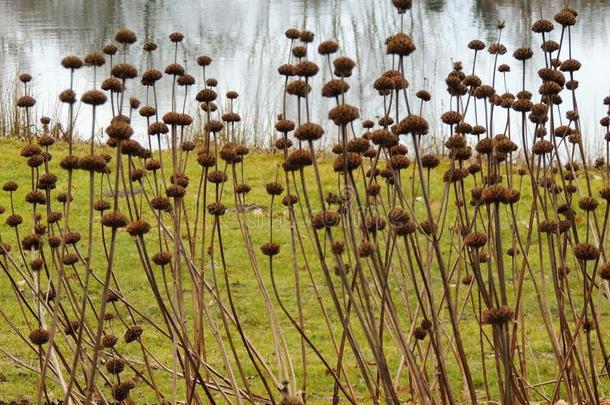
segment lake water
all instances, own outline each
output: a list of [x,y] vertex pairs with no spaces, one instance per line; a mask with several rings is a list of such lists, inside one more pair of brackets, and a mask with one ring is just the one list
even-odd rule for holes
[[[66,112],[57,101],[57,93],[68,86],[68,72],[59,65],[62,57],[69,54],[82,56],[110,41],[117,28],[128,27],[137,33],[139,38],[128,59],[143,71],[147,62],[140,48],[144,40],[153,40],[160,44],[151,63],[160,70],[172,60],[173,50],[167,38],[170,32],[181,31],[186,36],[178,58],[199,79],[199,71],[194,61],[197,55],[207,54],[215,59],[208,75],[218,79],[221,94],[230,89],[241,93],[238,105],[245,133],[260,142],[271,134],[274,118],[280,107],[282,80],[276,71],[277,66],[285,62],[289,49],[283,33],[289,27],[306,28],[316,33],[316,44],[325,39],[337,39],[341,46],[340,52],[357,60],[358,68],[350,82],[349,102],[360,107],[364,118],[371,118],[381,113],[379,99],[372,87],[372,81],[390,65],[390,59],[384,55],[383,42],[388,35],[398,30],[398,18],[389,0],[156,0],[0,0],[0,78],[4,89],[9,88],[19,73],[28,72],[34,76],[33,94],[37,99],[36,114],[65,118]],[[427,87],[434,97],[428,112],[438,115],[447,108],[448,96],[445,91],[444,78],[450,69],[452,60],[462,60],[468,70],[473,54],[465,47],[471,39],[479,38],[488,43],[495,39],[497,19],[507,21],[502,41],[510,51],[499,60],[512,66],[507,89],[517,91],[521,69],[511,55],[516,47],[529,46],[538,51],[541,39],[530,32],[531,23],[540,17],[551,18],[564,2],[557,0],[415,0],[412,12],[405,17],[406,28],[413,37],[418,49],[410,58],[407,68],[412,91]],[[601,127],[596,124],[605,112],[602,99],[610,93],[610,0],[571,0],[570,5],[579,11],[578,21],[572,32],[574,54],[584,65],[575,78],[580,81],[579,103],[589,143],[596,143],[601,136]],[[82,69],[77,74],[76,87],[80,93],[94,85],[91,69]],[[326,123],[324,113],[331,104],[317,97],[313,108],[314,120]],[[476,70],[485,83],[490,80],[492,68],[487,53]],[[161,83],[162,113],[169,109],[168,96],[172,80],[165,78]],[[88,128],[87,109],[81,106],[77,126],[82,133]],[[328,75],[325,71],[315,78],[315,94]],[[129,87],[129,94],[144,97],[139,85]],[[527,70],[527,76],[538,88],[534,69]],[[533,58],[538,66],[543,61],[540,51]],[[107,112],[98,119],[103,126],[109,117]],[[142,134],[145,126],[135,121],[135,128]],[[552,32],[552,39],[559,40],[559,30]],[[322,62],[317,54],[313,58],[322,66]]]

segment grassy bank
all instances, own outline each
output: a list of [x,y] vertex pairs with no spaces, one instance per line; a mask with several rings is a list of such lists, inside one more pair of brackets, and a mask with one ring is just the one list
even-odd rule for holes
[[[223,197],[228,210],[222,220],[228,275],[236,307],[245,333],[259,352],[272,366],[275,362],[271,331],[268,327],[267,314],[256,278],[245,250],[231,187],[228,182]],[[530,253],[534,273],[526,275],[523,305],[525,309],[526,337],[523,348],[536,374],[528,376],[530,384],[541,384],[535,389],[548,395],[552,385],[544,385],[556,378],[557,369],[544,323],[535,321],[541,317],[537,300],[553,296],[551,276],[546,268],[540,268],[536,253]],[[17,337],[9,322],[1,320],[0,328],[0,399],[14,399],[35,395],[37,388],[37,354]],[[258,152],[245,156],[244,180],[253,186],[246,203],[257,205],[245,215],[257,253],[260,245],[268,240],[268,220],[271,198],[266,194],[264,184],[275,179],[282,160],[281,154]],[[161,324],[160,314],[141,266],[132,240],[124,230],[118,234],[118,248],[114,273],[124,295],[136,309],[156,323]],[[332,357],[333,349],[313,286],[312,279],[319,287],[320,298],[328,309],[332,305],[313,249],[298,257],[309,257],[310,273],[301,259],[300,279],[303,289],[303,306],[306,332],[317,344],[321,352]],[[462,284],[463,269],[459,266],[452,269],[451,284],[460,314],[460,326],[477,390],[484,391],[483,373],[480,367],[480,342],[487,338],[481,336],[477,318],[479,303],[476,295],[469,295],[471,286]],[[293,315],[297,313],[290,247],[290,228],[286,209],[276,200],[274,210],[274,238],[281,246],[281,253],[273,260],[280,297]],[[22,144],[10,141],[1,141],[0,184],[12,179],[21,185],[14,195],[14,210],[25,218],[20,228],[26,235],[32,222],[31,207],[23,199],[29,188],[30,173],[19,153]],[[143,340],[157,369],[154,374],[160,392],[171,392],[172,349],[166,337],[135,313],[134,317],[144,328]],[[328,403],[332,393],[333,381],[312,352],[307,350],[309,403]],[[418,290],[404,274],[393,273],[391,283],[392,293],[405,299],[399,305],[398,311],[407,331],[412,319],[418,319],[416,296]],[[75,171],[71,228],[86,236],[87,225],[88,175],[81,171]],[[130,316],[123,305],[115,303],[112,310],[116,318],[109,322],[106,330],[119,336],[119,348],[136,370],[144,370],[139,346],[123,343],[122,337]],[[443,161],[440,166],[431,172],[430,193],[434,209],[439,211],[442,204],[449,204],[448,213],[440,234],[454,232],[454,200],[443,201],[446,183],[441,180],[448,163]],[[21,331],[30,329],[21,316],[23,309],[18,303],[5,270],[0,275],[0,311]],[[100,293],[105,261],[103,232],[101,226],[94,232],[94,273],[96,278],[89,296],[96,305],[101,300]],[[300,379],[300,337],[277,306],[273,296],[272,301],[281,323],[289,352],[294,354],[295,372]],[[527,228],[532,201],[528,176],[518,177],[522,197],[517,206],[518,224]],[[0,192],[0,204],[6,209],[0,227],[1,241],[11,243],[14,256],[18,253],[14,228],[4,225],[10,206],[7,192]],[[51,194],[58,195],[65,186],[66,173],[57,164],[66,153],[66,146],[54,145],[50,171],[59,175],[58,188]],[[337,189],[338,176],[332,170],[332,156],[321,157],[323,187],[329,192]],[[366,390],[354,366],[354,359],[348,351],[346,361],[351,384],[357,396],[366,401]],[[155,402],[154,394],[140,381],[132,393],[136,403]],[[202,169],[190,158],[185,172],[191,180],[191,187],[195,187]],[[271,292],[267,258],[259,253],[258,263],[266,289]],[[403,188],[408,198],[414,198],[411,180],[413,173],[410,167],[403,175]],[[457,383],[462,380],[462,372],[456,364],[448,365],[449,379]],[[252,378],[253,389],[259,392],[262,388],[251,365],[247,362],[244,372]],[[432,287],[440,299],[442,291],[438,277],[432,264]],[[209,363],[222,369],[220,353],[213,351],[207,354]],[[446,242],[442,247],[444,257],[452,260],[458,250]],[[398,352],[389,355],[391,370],[397,370],[401,360]],[[77,286],[82,280],[78,270],[69,269],[69,279]],[[217,308],[209,297],[212,317],[217,324],[221,322]],[[404,247],[398,247],[394,253],[400,262],[408,259]],[[411,389],[407,378],[400,377],[399,388],[405,393]],[[574,308],[579,308],[581,292],[575,290],[572,294]],[[15,270],[6,265],[18,286],[24,284]],[[219,276],[217,293],[225,297],[226,286]],[[542,288],[539,298],[532,286],[532,275]],[[340,336],[341,326],[331,313],[335,333]],[[608,305],[600,305],[600,319],[608,315]],[[188,211],[193,211],[195,203],[194,197],[186,199]],[[51,394],[58,398],[60,388],[51,382]],[[585,227],[585,219],[579,212],[576,221],[580,227]],[[313,173],[306,170],[307,180],[313,190]],[[491,358],[495,352],[485,343],[485,355]],[[552,314],[557,310],[554,298],[548,300]],[[433,361],[428,361],[427,374],[434,375]],[[592,175],[594,187],[598,188],[599,180],[595,170]],[[210,343],[216,338],[209,329],[205,335]],[[85,241],[81,240],[76,246],[84,255]],[[600,385],[602,393],[609,388],[605,378]],[[423,214],[424,205],[415,200],[414,205]],[[191,286],[185,285],[184,292],[188,298],[191,293]],[[507,262],[521,260],[519,255],[506,258]],[[575,271],[569,275],[577,281],[582,276]],[[510,246],[510,232],[506,229],[506,246]],[[497,371],[490,369],[486,371],[492,380]],[[375,361],[370,352],[363,355],[370,362]],[[496,385],[490,382],[491,394],[496,395]],[[84,154],[84,146],[77,146],[77,154]],[[208,273],[205,279],[214,284],[212,274]],[[302,226],[303,237],[308,238],[308,230]],[[442,337],[446,344],[451,335],[445,333]],[[474,180],[470,177],[466,181],[471,187]],[[104,190],[98,188],[96,193],[103,196]],[[440,311],[442,323],[446,312]],[[227,337],[222,332],[220,338],[226,341]],[[16,358],[21,365],[14,368]],[[193,315],[187,307],[187,316]],[[492,360],[486,366],[493,368]],[[418,345],[412,350],[422,350]],[[237,350],[245,356],[240,346]]]

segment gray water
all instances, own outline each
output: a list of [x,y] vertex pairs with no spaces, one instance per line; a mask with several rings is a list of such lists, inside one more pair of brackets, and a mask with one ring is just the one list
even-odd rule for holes
[[[37,98],[36,116],[48,115],[66,120],[66,111],[57,100],[57,94],[68,86],[69,74],[59,65],[62,57],[69,54],[83,56],[110,41],[117,28],[128,27],[137,33],[139,40],[132,48],[127,59],[142,71],[148,66],[140,46],[146,40],[153,40],[160,44],[152,59],[152,65],[162,70],[174,56],[168,38],[169,32],[180,31],[186,35],[177,57],[199,81],[200,75],[194,60],[200,54],[210,55],[214,60],[207,76],[219,79],[219,93],[234,89],[240,93],[238,107],[243,119],[241,127],[246,135],[259,143],[270,137],[275,114],[281,109],[282,80],[276,71],[277,66],[285,62],[289,52],[288,43],[282,33],[289,27],[306,28],[316,33],[316,44],[325,39],[336,39],[341,45],[341,53],[356,59],[358,67],[350,82],[349,102],[360,107],[363,118],[373,118],[382,111],[379,99],[372,87],[373,80],[391,66],[391,60],[384,53],[383,42],[388,35],[398,30],[399,19],[389,0],[108,0],[0,0],[0,79],[5,90],[11,87],[20,72],[30,72],[34,77],[32,94]],[[418,49],[410,58],[407,73],[413,92],[426,87],[434,96],[427,113],[437,115],[448,108],[444,80],[453,60],[463,60],[466,69],[470,69],[472,54],[465,46],[472,39],[479,38],[489,43],[495,40],[497,19],[507,21],[502,41],[510,51],[499,59],[512,67],[507,83],[508,90],[517,92],[522,69],[511,56],[515,48],[525,45],[539,51],[540,38],[530,32],[531,23],[541,17],[550,18],[563,6],[563,0],[415,0],[413,11],[405,16],[405,28],[413,37]],[[601,127],[596,124],[605,110],[601,100],[610,93],[610,0],[574,0],[569,3],[579,11],[577,26],[572,28],[573,53],[584,65],[575,78],[580,81],[579,104],[588,143],[597,143],[601,136]],[[91,69],[81,69],[76,75],[76,89],[81,93],[95,85]],[[316,97],[313,108],[313,120],[325,123],[329,102]],[[485,83],[491,81],[491,59],[486,52],[476,70]],[[169,109],[170,78],[161,80],[161,114]],[[83,106],[78,113],[77,127],[81,133],[90,127],[87,108]],[[145,99],[139,82],[133,82],[127,93]],[[325,70],[315,78],[315,91],[329,76]],[[537,90],[535,68],[525,73]],[[99,116],[98,123],[104,126],[109,116],[109,110]],[[141,135],[146,128],[137,119],[134,125]],[[536,52],[534,61],[538,67],[542,62],[541,52]],[[552,38],[559,41],[560,28],[552,32]],[[322,68],[323,62],[317,54],[310,53]],[[106,66],[97,81],[107,75]],[[197,111],[194,102],[186,108]]]

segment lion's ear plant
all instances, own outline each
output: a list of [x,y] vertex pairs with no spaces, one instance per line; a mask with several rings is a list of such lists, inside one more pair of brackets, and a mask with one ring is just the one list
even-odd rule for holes
[[[191,57],[189,40],[178,31],[161,40],[142,38],[124,27],[102,48],[83,57],[67,56],[60,63],[69,73],[69,85],[58,96],[65,109],[62,137],[51,131],[55,123],[46,116],[35,122],[34,82],[28,73],[20,74],[19,112],[26,124],[20,134],[23,163],[2,186],[4,226],[0,235],[1,283],[13,301],[0,309],[9,331],[33,357],[10,356],[12,362],[36,374],[36,385],[29,390],[35,403],[141,403],[255,403],[293,405],[309,403],[525,403],[534,402],[605,403],[610,370],[606,326],[610,273],[607,255],[610,203],[610,111],[600,119],[606,147],[595,157],[583,143],[595,134],[585,134],[577,101],[580,65],[571,38],[579,14],[569,7],[531,25],[536,47],[503,43],[504,22],[498,22],[492,43],[475,39],[464,45],[462,61],[454,59],[443,79],[445,112],[433,117],[431,90],[409,80],[417,45],[410,35],[411,0],[391,0],[397,16],[392,33],[379,50],[387,68],[362,90],[374,95],[375,120],[364,117],[351,90],[360,66],[335,39],[318,38],[311,30],[292,28],[285,31],[286,53],[277,57],[277,82],[281,111],[273,118],[272,151],[248,147],[248,120],[239,113],[248,102],[223,77],[210,56]],[[74,82],[84,69],[92,71],[91,89],[76,95]],[[534,332],[542,336],[549,349],[545,360],[532,348]],[[90,129],[76,134],[76,111],[85,111]],[[170,48],[171,58],[162,66],[157,55],[160,47]],[[265,204],[262,217],[249,214],[250,204]],[[112,114],[109,122],[100,122],[102,108]],[[519,88],[509,88],[510,77],[518,77]],[[537,69],[531,84],[526,81],[528,70]],[[484,58],[494,70],[483,73]],[[172,83],[165,95],[160,81]]]

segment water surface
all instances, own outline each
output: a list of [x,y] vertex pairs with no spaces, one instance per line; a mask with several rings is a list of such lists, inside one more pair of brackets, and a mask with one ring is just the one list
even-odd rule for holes
[[[173,52],[167,37],[170,32],[182,31],[186,38],[177,58],[199,79],[200,75],[194,60],[199,54],[207,54],[215,58],[209,74],[220,81],[220,94],[230,89],[240,92],[239,110],[242,115],[244,133],[259,143],[270,137],[274,118],[280,107],[282,81],[276,72],[277,66],[285,61],[289,51],[283,32],[290,27],[306,28],[316,33],[316,44],[323,39],[337,39],[341,46],[341,53],[357,60],[358,69],[350,80],[349,102],[361,108],[363,117],[369,118],[381,114],[379,99],[372,87],[372,81],[392,63],[383,53],[383,42],[388,35],[397,31],[399,21],[390,1],[370,0],[171,0],[1,0],[0,5],[0,78],[3,88],[9,88],[19,73],[28,72],[34,76],[33,94],[37,99],[36,114],[65,118],[66,112],[57,101],[57,93],[68,86],[68,72],[60,67],[60,59],[67,54],[84,55],[110,41],[117,27],[128,27],[137,32],[139,38],[128,58],[143,71],[149,63],[161,69],[171,60]],[[510,51],[499,60],[512,66],[507,85],[509,91],[517,91],[521,70],[511,56],[515,47],[528,46],[538,50],[540,41],[529,29],[533,21],[541,17],[550,18],[564,3],[556,0],[419,0],[405,19],[406,29],[413,37],[418,48],[409,60],[407,68],[412,91],[427,87],[434,95],[428,113],[437,115],[448,107],[443,79],[454,60],[462,60],[469,69],[472,55],[465,46],[471,39],[479,38],[488,43],[495,39],[497,19],[507,21],[502,41]],[[580,81],[579,103],[586,130],[587,143],[597,143],[601,136],[601,128],[594,124],[605,111],[601,101],[609,92],[610,1],[602,0],[575,0],[570,2],[579,12],[578,23],[572,30],[574,56],[584,64],[576,78]],[[80,93],[94,85],[91,69],[81,69],[77,75],[76,87]],[[325,123],[325,112],[330,105],[328,101],[317,98],[313,106],[314,120]],[[140,48],[144,40],[155,40],[160,46],[151,61],[147,61]],[[161,112],[167,111],[171,79],[165,78],[161,83]],[[476,71],[486,83],[491,80],[492,67],[486,56]],[[88,127],[87,108],[80,108],[77,127],[82,134]],[[141,86],[133,84],[128,90],[129,94],[145,98]],[[321,82],[329,77],[325,70],[315,81],[316,95]],[[526,72],[529,80],[535,80],[535,68]],[[134,122],[136,129],[143,134],[143,122]],[[98,119],[101,126],[107,121],[107,113]],[[543,59],[539,52],[534,59],[538,66]],[[555,29],[552,38],[558,40],[560,29]],[[105,67],[98,80],[108,72]],[[314,58],[322,66],[319,55]]]

